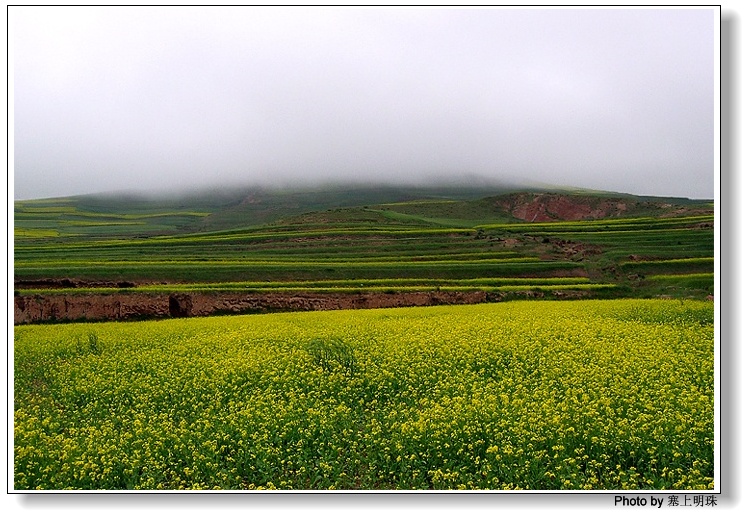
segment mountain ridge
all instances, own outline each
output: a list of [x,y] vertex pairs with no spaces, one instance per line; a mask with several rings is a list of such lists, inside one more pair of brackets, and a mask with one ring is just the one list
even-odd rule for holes
[[666,215],[670,213],[701,212],[711,207],[708,202],[676,197],[646,197],[614,192],[562,188],[548,189],[495,185],[445,185],[421,186],[339,184],[325,187],[288,189],[259,188],[215,189],[174,196],[152,196],[136,193],[85,195],[47,199],[15,201],[14,224],[17,234],[57,231],[61,234],[146,236],[196,232],[200,233],[286,223],[325,222],[331,211],[339,210],[337,219],[362,209],[378,212],[391,221],[397,218],[437,225],[469,226],[490,222],[529,222],[575,220],[644,215]]

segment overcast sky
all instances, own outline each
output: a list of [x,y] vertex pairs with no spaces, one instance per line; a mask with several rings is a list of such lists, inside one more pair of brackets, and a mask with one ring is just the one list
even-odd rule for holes
[[337,180],[413,182],[477,177],[514,182],[521,180],[639,194],[712,198],[714,179],[714,25],[717,12],[712,9],[526,9],[171,7],[10,7],[14,140],[14,199],[37,198],[127,189],[167,190],[223,184],[292,183]]

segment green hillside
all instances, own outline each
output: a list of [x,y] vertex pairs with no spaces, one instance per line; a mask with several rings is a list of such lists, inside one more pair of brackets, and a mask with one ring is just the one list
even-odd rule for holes
[[19,295],[55,291],[104,292],[125,284],[134,290],[191,288],[195,290],[296,290],[327,292],[374,290],[481,290],[506,291],[510,288],[539,292],[542,297],[569,287],[596,296],[705,296],[713,293],[713,204],[683,199],[641,198],[602,192],[512,191],[475,187],[341,187],[304,191],[254,190],[196,193],[186,197],[88,196],[15,202],[14,216],[14,277]]
[[440,199],[464,201],[509,191],[506,187],[460,186],[413,187],[336,185],[331,187],[294,190],[284,190],[265,188],[239,188],[235,190],[209,190],[176,196],[152,196],[140,194],[104,194],[33,200],[16,201],[14,207],[14,225],[16,236],[21,239],[47,238],[55,236],[89,238],[120,236],[143,236],[198,232],[262,226],[292,216],[331,209],[412,201],[422,199]]

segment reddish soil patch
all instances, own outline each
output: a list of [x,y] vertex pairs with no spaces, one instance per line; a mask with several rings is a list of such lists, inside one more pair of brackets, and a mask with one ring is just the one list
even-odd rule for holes
[[622,199],[610,198],[579,197],[574,195],[519,193],[504,196],[498,199],[495,204],[499,208],[510,213],[516,218],[529,222],[566,221],[571,221],[621,216],[626,211],[631,208],[631,202],[627,202]]
[[282,293],[243,294],[239,293],[199,293],[153,294],[133,293],[34,295],[16,296],[14,300],[14,323],[18,324],[48,321],[98,320],[117,320],[151,318],[204,316],[227,313],[260,313],[264,312],[325,310],[480,303],[487,301],[487,292],[428,292],[332,294]]
[[[501,301],[510,298],[535,298],[545,296],[541,291],[528,291],[508,293],[466,292],[447,292],[433,291],[427,292],[325,294],[297,293],[262,293],[258,294],[218,293],[147,294],[143,293],[26,295],[15,296],[14,301],[14,324],[23,324],[54,321],[95,321],[205,316],[219,314],[230,314],[349,309],[361,309],[420,306],[470,304]],[[579,291],[557,291],[552,293],[553,297],[577,297],[588,293]]]

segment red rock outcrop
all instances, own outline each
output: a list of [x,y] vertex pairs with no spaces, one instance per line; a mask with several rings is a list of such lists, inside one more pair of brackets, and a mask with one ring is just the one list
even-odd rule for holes
[[571,221],[620,216],[631,207],[631,203],[623,199],[542,193],[519,193],[504,196],[497,199],[495,205],[518,219],[531,222],[561,221],[559,220]]

